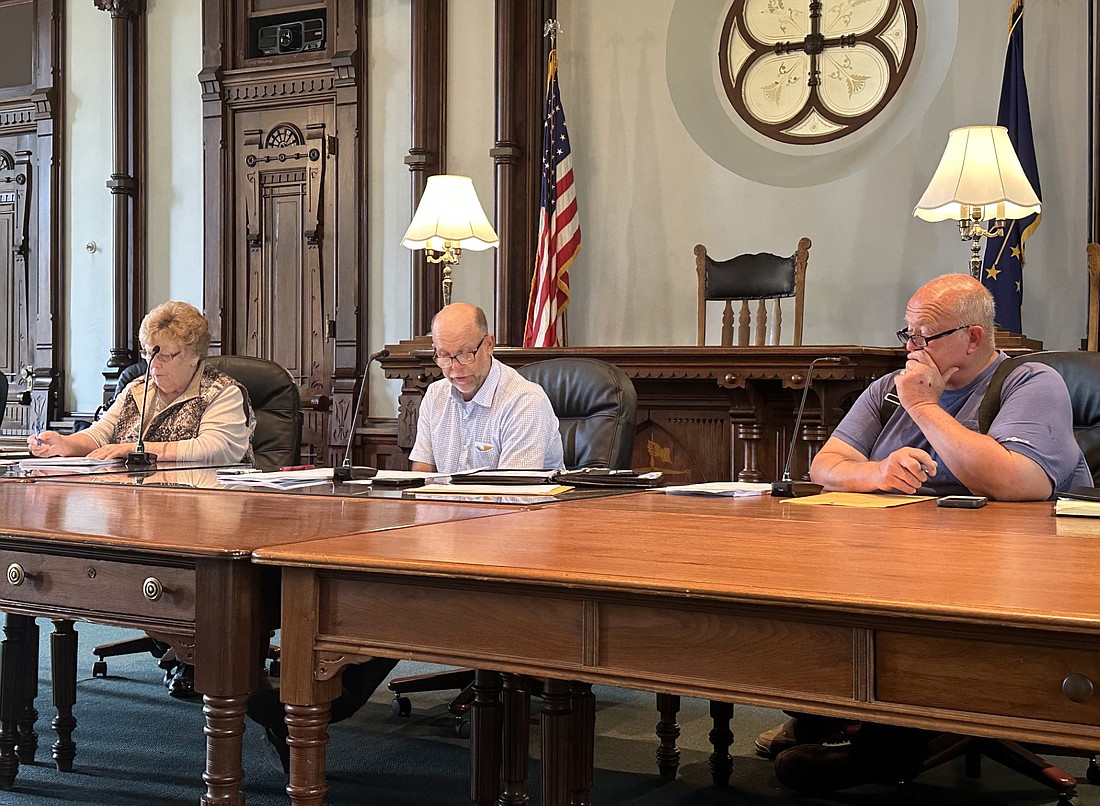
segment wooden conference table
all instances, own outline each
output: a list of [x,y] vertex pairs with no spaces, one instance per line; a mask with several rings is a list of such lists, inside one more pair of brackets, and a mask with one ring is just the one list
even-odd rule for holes
[[35,751],[33,692],[37,677],[36,615],[55,621],[53,683],[58,737],[52,752],[59,769],[71,769],[74,752],[72,706],[75,701],[76,639],[74,620],[140,628],[171,644],[179,656],[195,664],[195,688],[204,693],[205,732],[207,737],[204,804],[243,804],[242,738],[247,695],[257,687],[270,630],[279,626],[278,570],[250,562],[254,550],[296,541],[375,531],[498,514],[507,510],[451,504],[309,495],[267,494],[95,483],[55,483],[41,481],[0,483],[0,569],[7,569],[0,586],[0,610],[8,614],[0,671],[0,789],[12,788],[20,761],[31,762]]
[[[1100,520],[1053,517],[1051,503],[992,504],[981,510],[939,509],[931,501],[892,509],[835,509],[761,499],[707,500],[649,493],[514,512],[485,521],[451,521],[363,537],[351,535],[262,548],[254,560],[283,567],[282,689],[291,737],[290,797],[295,804],[322,804],[325,792],[324,765],[328,704],[339,690],[337,671],[346,663],[374,654],[799,710],[965,733],[1080,746],[1100,746],[1100,700],[1089,693],[1100,677]],[[543,721],[543,803],[587,802],[592,753],[568,715],[571,689],[548,684]],[[500,725],[500,683],[483,673],[474,709],[475,801],[496,802],[488,779],[501,767],[501,747],[479,735],[479,725]],[[506,803],[523,786],[507,773],[521,768],[514,756],[518,739],[504,745]]]

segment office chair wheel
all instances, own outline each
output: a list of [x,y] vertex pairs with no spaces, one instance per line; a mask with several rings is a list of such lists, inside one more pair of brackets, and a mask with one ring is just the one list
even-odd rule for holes
[[391,713],[395,716],[399,716],[406,717],[410,715],[412,710],[411,701],[408,697],[399,696],[395,696],[391,703]]
[[471,722],[465,715],[456,717],[454,728],[454,732],[457,738],[464,739],[469,739],[471,735]]
[[99,660],[93,663],[92,672],[92,677],[107,677],[107,663],[103,660]]
[[1086,773],[1086,778],[1089,783],[1096,786],[1100,786],[1100,766],[1098,766],[1095,759],[1091,759]]

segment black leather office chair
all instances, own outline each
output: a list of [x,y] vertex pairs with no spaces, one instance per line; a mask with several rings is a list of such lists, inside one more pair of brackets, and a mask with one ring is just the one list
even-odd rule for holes
[[275,361],[249,356],[220,355],[207,357],[208,363],[236,380],[246,391],[256,419],[256,425],[252,443],[255,467],[267,471],[300,463],[303,420],[300,391],[289,372]]
[[[979,408],[979,431],[986,434],[1000,408],[1002,386],[1007,375],[1022,363],[1042,363],[1051,366],[1060,373],[1069,391],[1072,407],[1074,435],[1083,452],[1095,485],[1100,481],[1100,352],[1060,352],[1052,351],[1019,355],[1006,360],[996,370]],[[960,756],[967,757],[967,775],[976,777],[980,770],[980,756],[986,756],[1041,783],[1057,792],[1060,804],[1070,804],[1076,784],[1075,778],[1067,772],[1049,763],[1031,750],[1016,742],[951,734],[942,734],[933,740],[922,770],[930,769]],[[1100,784],[1100,766],[1096,765],[1096,751],[1084,751],[1089,763],[1086,775],[1090,784]],[[1037,747],[1039,751],[1062,755],[1080,755],[1083,751],[1049,747]]]
[[[527,365],[519,369],[520,374],[543,387],[558,418],[563,444],[563,455],[566,468],[605,467],[628,470],[632,458],[637,398],[633,384],[622,369],[602,361],[581,357],[552,359]],[[464,715],[473,699],[473,670],[458,669],[450,671],[395,679],[388,684],[395,695],[392,708],[396,714],[409,715],[412,704],[405,695],[414,692],[460,689],[459,693],[449,707],[456,717],[455,733],[464,738],[468,736],[469,724]]]
[[[794,298],[792,345],[800,347],[802,343],[805,280],[811,240],[805,236],[799,240],[795,253],[788,257],[767,253],[744,254],[720,261],[709,256],[704,245],[696,245],[695,250],[698,288],[697,345],[705,346],[707,301],[723,301],[721,346],[770,346],[780,344],[782,316],[781,299]],[[737,318],[736,341],[734,337],[734,301],[739,301]],[[755,306],[749,306],[749,300],[757,302]],[[768,302],[771,308],[769,321]]]
[[[275,362],[262,358],[247,356],[220,355],[206,357],[209,363],[238,382],[244,390],[253,410],[256,421],[253,442],[254,466],[262,470],[272,470],[299,463],[302,434],[302,415],[299,389],[286,369]],[[147,652],[157,658],[163,658],[168,646],[147,636],[138,638],[97,646],[92,651],[98,658],[93,667],[93,676],[106,676],[107,668],[105,658]],[[145,372],[144,361],[122,370],[116,389],[116,397],[131,382]]]

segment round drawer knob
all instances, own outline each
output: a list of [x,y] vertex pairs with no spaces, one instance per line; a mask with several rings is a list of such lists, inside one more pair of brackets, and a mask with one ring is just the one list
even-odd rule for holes
[[9,584],[16,587],[21,586],[30,575],[26,574],[24,568],[18,563],[11,563],[7,569],[6,576]]
[[142,591],[145,598],[150,601],[157,601],[162,597],[164,589],[160,580],[154,577],[149,577],[144,581]]
[[1070,700],[1077,703],[1084,703],[1088,701],[1092,698],[1094,691],[1093,683],[1089,678],[1083,675],[1075,673],[1071,673],[1065,677],[1062,683],[1062,690],[1064,695]]

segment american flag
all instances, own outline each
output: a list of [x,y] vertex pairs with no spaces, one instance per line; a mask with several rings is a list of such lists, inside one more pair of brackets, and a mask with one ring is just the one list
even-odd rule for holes
[[581,242],[570,147],[558,84],[556,51],[550,51],[543,138],[543,159],[540,215],[536,261],[529,300],[524,341],[524,347],[553,347],[566,345],[565,312],[569,302],[569,270]]

